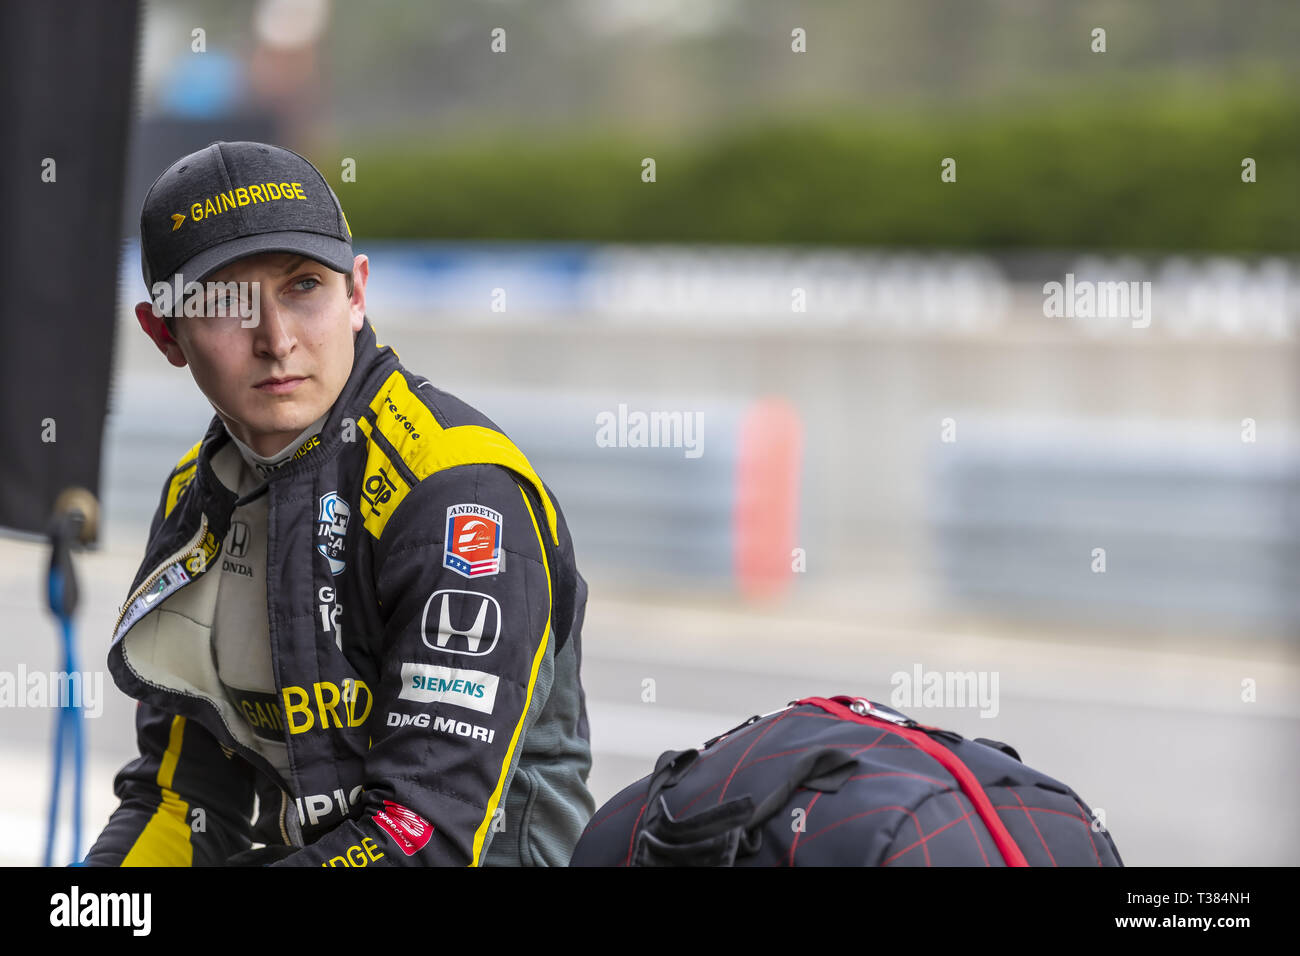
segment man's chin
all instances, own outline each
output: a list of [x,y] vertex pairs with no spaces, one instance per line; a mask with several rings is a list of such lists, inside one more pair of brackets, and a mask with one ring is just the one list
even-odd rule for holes
[[308,428],[319,416],[306,411],[301,414],[287,417],[281,417],[268,424],[265,432],[269,434],[277,434],[287,436],[286,441]]
[[288,442],[305,430],[320,417],[321,413],[305,407],[300,409],[283,408],[278,410],[278,414],[270,415],[255,415],[245,420],[250,433],[263,436],[275,436],[276,441]]

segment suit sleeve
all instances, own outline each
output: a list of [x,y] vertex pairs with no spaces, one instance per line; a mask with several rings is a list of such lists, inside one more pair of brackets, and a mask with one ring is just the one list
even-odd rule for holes
[[[369,865],[481,865],[494,833],[523,823],[505,819],[505,796],[515,774],[525,734],[543,710],[555,671],[551,625],[553,576],[541,538],[548,533],[544,511],[532,487],[496,465],[464,465],[433,474],[414,486],[391,516],[374,551],[374,573],[384,630],[361,813],[275,865],[343,865],[365,853]],[[448,524],[468,561],[447,554]],[[499,532],[499,547],[490,546]]]
[[191,866],[222,865],[230,855],[250,847],[250,819],[253,807],[253,768],[236,755],[227,756],[215,739],[197,723],[142,703],[137,706],[136,723],[140,756],[125,766],[115,778],[115,793],[121,802],[85,859],[88,866]]

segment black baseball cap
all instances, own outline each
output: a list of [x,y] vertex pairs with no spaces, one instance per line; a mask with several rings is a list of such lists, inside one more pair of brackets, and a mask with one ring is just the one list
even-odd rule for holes
[[158,177],[146,195],[141,212],[141,256],[144,281],[151,292],[156,282],[172,282],[178,272],[186,283],[200,281],[238,259],[265,252],[298,253],[318,261],[336,271],[351,274],[353,266],[351,232],[338,199],[319,171],[306,159],[289,149],[256,142],[215,142],[176,161]]

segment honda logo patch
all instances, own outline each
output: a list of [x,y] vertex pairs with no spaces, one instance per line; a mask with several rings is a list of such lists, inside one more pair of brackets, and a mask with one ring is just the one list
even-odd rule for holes
[[467,503],[448,507],[443,566],[465,577],[472,578],[497,574],[501,569],[501,548],[502,516],[494,510],[477,504]]
[[248,524],[240,520],[236,520],[231,523],[227,538],[226,552],[231,557],[244,557],[248,550],[250,531]]
[[426,646],[435,651],[476,656],[484,656],[491,653],[498,641],[501,625],[501,612],[499,604],[491,595],[470,591],[445,589],[435,591],[425,603],[422,622],[422,640]]

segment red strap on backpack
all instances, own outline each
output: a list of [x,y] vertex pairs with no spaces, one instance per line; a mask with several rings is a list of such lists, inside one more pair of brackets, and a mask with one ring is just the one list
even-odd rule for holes
[[942,764],[957,780],[963,792],[972,803],[991,835],[1007,866],[1016,867],[1028,867],[1028,862],[992,805],[985,791],[968,767],[950,750],[934,740],[922,730],[900,724],[893,717],[875,716],[870,712],[864,715],[852,710],[850,705],[856,701],[870,702],[864,699],[841,695],[830,699],[815,697],[805,698],[794,702],[793,706],[814,705],[842,719],[884,728],[904,738]]

